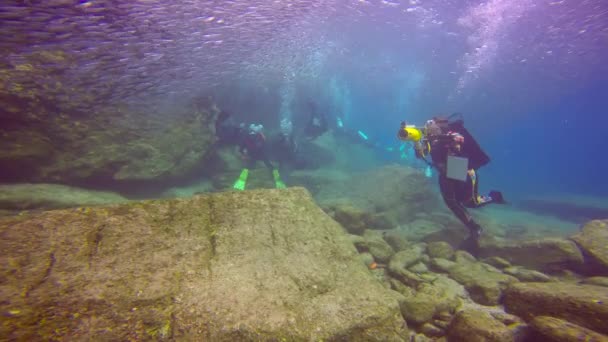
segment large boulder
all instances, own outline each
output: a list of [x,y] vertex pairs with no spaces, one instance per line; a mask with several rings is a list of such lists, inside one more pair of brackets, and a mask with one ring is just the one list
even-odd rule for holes
[[437,317],[442,313],[450,314],[456,311],[468,297],[466,292],[462,285],[443,275],[437,275],[435,280],[431,283],[423,283],[414,291],[409,294],[404,293],[405,297],[401,303],[401,309],[404,317],[409,322],[415,325],[422,325],[425,323],[431,323],[432,319]]
[[582,227],[580,232],[571,237],[582,249],[587,259],[589,269],[586,271],[596,274],[608,274],[608,220],[595,220],[586,224]]
[[15,184],[11,185],[0,185],[0,208],[13,210],[44,209],[54,209],[78,206],[86,206],[127,202],[128,200],[122,196],[112,192],[88,190],[57,184]]
[[[416,215],[432,210],[439,205],[439,198],[431,188],[428,179],[418,171],[409,167],[394,165],[390,165],[371,170],[357,173],[350,172],[347,178],[337,182],[328,183],[315,194],[315,198],[322,207],[330,209],[339,205],[347,204],[367,214],[367,228],[374,229],[390,229],[416,220]],[[428,225],[439,225],[432,222]]]
[[536,335],[537,336],[531,336],[536,340],[563,342],[590,341],[604,342],[608,341],[608,336],[596,332],[564,320],[553,317],[545,316],[534,317],[530,323],[530,325]]
[[490,265],[480,262],[469,260],[463,257],[459,258],[457,252],[457,260],[455,264],[445,266],[450,277],[465,287],[474,301],[483,305],[497,305],[501,299],[502,291],[506,288],[508,284],[519,281],[514,277],[503,273],[498,269]]
[[117,183],[164,181],[180,179],[202,168],[215,140],[213,122],[217,109],[172,113],[170,121],[163,115],[131,112],[120,108],[99,110],[92,115],[77,114],[69,112],[57,116],[31,118],[10,126],[1,125],[0,132],[3,137],[0,142],[0,181],[11,182],[24,181],[74,183],[92,182]]
[[468,308],[457,313],[451,323],[448,329],[448,333],[449,341],[464,342],[511,342],[524,341],[528,332],[527,326],[519,322],[515,319],[506,320],[490,311]]
[[354,247],[337,223],[316,206],[307,192],[299,187],[286,190],[265,190],[222,193],[183,199],[139,202],[80,210],[58,210],[9,218],[0,218],[0,291],[3,299],[0,303],[3,319],[0,335],[10,340],[179,340],[242,341],[299,340],[401,341],[408,335],[399,307],[400,294],[384,288],[361,262]]
[[366,231],[362,238],[359,240],[354,241],[357,249],[361,252],[368,252],[372,254],[375,260],[379,262],[384,264],[388,263],[391,257],[395,253],[391,246],[385,241],[380,233],[373,231]]
[[513,264],[522,266],[544,272],[553,272],[563,270],[564,268],[575,269],[581,269],[584,260],[582,254],[578,247],[571,240],[560,238],[544,238],[542,239],[518,241],[487,239],[481,239],[480,256],[487,257],[500,257],[508,261]]
[[605,287],[590,285],[583,285],[560,282],[553,282],[549,283],[525,283],[511,284],[504,292],[504,303],[506,310],[529,321],[538,316],[551,316],[563,319],[604,334],[608,333],[608,305],[608,292]]
[[392,256],[388,265],[388,269],[391,275],[402,282],[410,286],[415,287],[426,280],[422,277],[409,269],[420,261],[424,261],[428,260],[428,256],[424,253],[426,248],[423,244],[419,244],[405,250],[399,251]]

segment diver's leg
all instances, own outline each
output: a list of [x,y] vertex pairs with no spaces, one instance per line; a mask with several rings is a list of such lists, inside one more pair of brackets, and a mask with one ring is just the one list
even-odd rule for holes
[[467,225],[472,219],[465,207],[460,203],[457,197],[457,192],[456,188],[459,184],[452,180],[451,180],[444,176],[439,176],[439,183],[441,194],[445,203],[448,207],[456,216],[463,224]]
[[279,169],[275,169],[271,162],[269,160],[267,156],[266,157],[265,155],[263,160],[266,166],[271,172],[273,179],[275,183],[275,187],[278,189],[282,189],[286,188],[286,184],[282,181],[279,173]]
[[[467,201],[464,202],[466,207],[471,208],[478,208],[492,203],[497,204],[504,204],[505,202],[503,198],[502,193],[498,191],[492,191],[486,196],[480,196],[478,192],[479,182],[479,175],[476,170],[471,170],[468,172],[472,172],[472,176],[470,178],[470,183],[467,184],[467,188],[472,189],[472,194]],[[466,180],[469,181],[469,176]]]
[[445,203],[448,207],[455,215],[469,230],[469,238],[477,239],[481,234],[482,229],[472,218],[465,207],[459,201],[457,197],[456,188],[459,184],[455,181],[449,179],[445,176],[439,176],[439,182],[440,190]]

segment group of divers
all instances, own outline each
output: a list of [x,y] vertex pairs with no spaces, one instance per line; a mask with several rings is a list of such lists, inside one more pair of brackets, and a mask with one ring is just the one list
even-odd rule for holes
[[[479,248],[479,239],[482,233],[482,228],[470,215],[466,208],[477,208],[492,203],[505,204],[502,193],[498,191],[492,191],[486,196],[478,194],[479,180],[478,169],[489,163],[490,159],[466,128],[460,112],[447,116],[436,116],[429,120],[422,126],[410,125],[402,121],[396,135],[400,141],[413,143],[414,156],[426,164],[426,176],[431,177],[431,168],[436,170],[441,195],[446,205],[469,230],[469,234],[460,247],[475,254]],[[228,112],[222,111],[218,116],[215,124],[217,143],[221,145],[233,145],[237,147],[245,166],[234,183],[233,188],[237,190],[245,190],[250,169],[254,168],[257,161],[262,161],[272,174],[276,188],[286,188],[285,184],[281,178],[279,171],[286,164],[295,163],[298,150],[298,144],[294,135],[292,122],[288,119],[283,119],[280,124],[280,132],[270,139],[265,138],[263,125],[254,123],[248,126],[243,123],[237,124]],[[303,132],[305,139],[313,139],[325,133],[330,127],[325,115],[311,107],[311,113]],[[336,133],[346,136],[373,147],[381,147],[378,143],[372,142],[364,132],[351,130],[345,128],[341,117],[337,117],[333,127]],[[402,159],[406,156],[403,143],[399,149]],[[280,164],[276,168],[271,161],[270,155]],[[393,147],[385,149],[389,151],[394,151]]]

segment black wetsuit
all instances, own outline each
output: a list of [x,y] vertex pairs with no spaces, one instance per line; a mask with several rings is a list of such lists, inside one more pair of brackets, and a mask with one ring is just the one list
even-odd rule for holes
[[293,163],[296,158],[297,145],[293,136],[294,135],[287,135],[282,133],[275,137],[277,138],[272,139],[272,155],[274,160],[278,160],[281,165],[288,163]]
[[226,115],[219,118],[215,123],[215,128],[217,140],[217,143],[221,145],[228,144],[235,144],[235,145],[240,143],[245,133],[243,129],[236,124],[233,120],[231,116]]
[[447,159],[448,155],[452,155],[462,157],[466,157],[460,152],[456,151],[452,136],[445,134],[446,135],[436,136],[429,139],[433,164],[438,171],[439,175],[439,183],[440,191],[444,201],[448,207],[456,216],[469,230],[472,235],[479,236],[481,228],[472,218],[464,205],[466,196],[465,191],[470,182],[464,182],[457,180],[451,179],[447,177]]
[[[489,162],[489,158],[481,149],[477,143],[470,134],[463,126],[461,120],[450,124],[442,129],[442,134],[426,138],[430,146],[432,161],[439,173],[439,186],[444,201],[448,207],[465,226],[469,229],[470,233],[469,240],[475,242],[480,235],[482,230],[480,226],[471,216],[465,207],[478,207],[490,202],[483,203],[478,201],[478,178],[477,169]],[[468,158],[468,170],[472,171],[473,177],[468,173],[466,181],[455,180],[447,177],[447,162],[448,156],[454,156]],[[461,144],[455,141],[457,136],[464,138],[464,143]]]
[[326,119],[324,115],[317,112],[313,108],[313,110],[303,133],[308,137],[313,139],[325,133],[328,129],[328,124]]

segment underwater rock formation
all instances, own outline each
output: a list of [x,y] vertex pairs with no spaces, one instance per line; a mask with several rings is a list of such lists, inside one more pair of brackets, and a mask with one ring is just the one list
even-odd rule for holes
[[541,271],[557,271],[565,268],[572,269],[580,269],[584,261],[582,253],[576,245],[571,240],[559,238],[544,238],[540,239],[519,241],[500,241],[492,239],[482,239],[480,255],[486,257],[500,257],[512,263]]
[[474,301],[480,304],[487,305],[496,305],[499,303],[503,290],[511,283],[519,281],[514,277],[503,273],[499,270],[492,266],[472,259],[467,256],[459,258],[459,254],[463,254],[467,252],[456,251],[456,263],[447,269],[449,276],[464,286],[467,290]]
[[580,247],[583,251],[585,255],[589,273],[598,274],[608,274],[608,220],[595,220],[589,222],[582,227],[580,232],[571,237]]
[[537,316],[550,316],[563,319],[603,334],[608,334],[608,305],[608,292],[605,287],[590,285],[583,285],[560,282],[553,282],[549,283],[524,283],[512,284],[505,290],[504,299],[504,304],[507,311],[517,315],[528,321]]
[[118,182],[164,180],[182,177],[201,167],[215,140],[213,125],[215,110],[211,109],[182,115],[172,114],[171,120],[155,118],[150,115],[132,113],[115,109],[89,115],[63,114],[55,116],[25,119],[9,126],[3,125],[0,130],[3,137],[0,142],[0,180],[14,182],[59,182],[67,184],[80,184],[84,182],[100,182],[104,184]]
[[0,208],[14,210],[43,209],[53,209],[73,207],[120,203],[127,202],[127,199],[117,194],[110,192],[88,190],[55,184],[16,184],[12,185],[0,185]]
[[531,338],[534,340],[559,341],[593,341],[602,342],[608,341],[608,336],[596,332],[578,325],[554,317],[544,316],[535,317],[535,318],[529,323],[535,334]]
[[449,328],[449,341],[483,342],[491,341],[499,342],[524,341],[528,333],[528,328],[517,317],[493,315],[493,312],[482,310],[478,308],[472,309],[473,308],[460,311],[454,317]]
[[[360,173],[348,173],[343,180],[328,183],[315,194],[315,200],[329,212],[339,214],[338,220],[348,222],[347,229],[354,233],[360,233],[362,229],[361,225],[368,229],[390,229],[402,224],[414,222],[420,214],[431,210],[439,205],[439,197],[431,190],[429,181],[418,171],[408,167],[391,165]],[[432,226],[438,224],[430,222]],[[360,221],[360,225],[355,224]]]
[[403,296],[387,289],[375,279],[361,261],[347,234],[315,204],[303,188],[222,193],[183,199],[138,202],[95,208],[60,210],[0,219],[0,292],[3,298],[0,308],[4,315],[0,336],[14,340],[159,340],[163,339],[219,341],[308,340],[403,341],[409,335],[398,305]]

